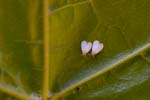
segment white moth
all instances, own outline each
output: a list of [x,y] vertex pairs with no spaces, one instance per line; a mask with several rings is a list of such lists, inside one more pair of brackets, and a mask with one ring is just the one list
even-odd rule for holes
[[97,40],[96,39],[93,43],[92,50],[92,54],[93,56],[97,54],[101,51],[102,51],[103,47],[104,47],[103,43],[101,43]]
[[83,41],[82,40],[81,45],[82,55],[84,55],[84,56],[90,51],[92,47],[92,43],[91,42]]

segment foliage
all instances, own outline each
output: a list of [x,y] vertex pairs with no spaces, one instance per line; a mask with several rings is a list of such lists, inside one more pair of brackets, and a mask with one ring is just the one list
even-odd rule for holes
[[[48,17],[43,15],[44,7],[42,0],[0,0],[0,74],[0,99],[11,100],[30,100],[34,97],[41,96],[44,91],[43,90],[44,73],[47,72],[44,67],[44,50],[45,40],[44,36],[46,35],[44,28],[49,27],[49,59],[49,94],[52,100],[111,100],[149,100],[150,98],[149,92],[150,92],[150,43],[150,9],[150,0],[75,0],[49,0],[49,11],[47,11]],[[81,50],[80,45],[82,40],[92,41],[99,40],[104,44],[104,50],[93,58],[90,54],[85,57],[81,55]],[[45,25],[43,20],[49,18],[49,25]]]

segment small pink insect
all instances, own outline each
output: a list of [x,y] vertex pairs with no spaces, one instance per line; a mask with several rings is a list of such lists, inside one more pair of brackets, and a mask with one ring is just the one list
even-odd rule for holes
[[96,39],[93,43],[92,49],[92,53],[91,53],[93,56],[99,53],[101,52],[99,51],[102,51],[104,47],[103,43],[101,43],[97,40]]
[[84,41],[81,42],[81,45],[82,55],[86,56],[85,55],[91,50],[92,46],[92,43],[90,42],[88,42],[84,40]]

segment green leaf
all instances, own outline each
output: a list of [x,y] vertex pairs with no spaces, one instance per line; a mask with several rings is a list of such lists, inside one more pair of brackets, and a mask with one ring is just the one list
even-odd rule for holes
[[17,0],[9,0],[3,1],[5,0],[0,0],[0,53],[0,92],[8,94],[5,96],[0,96],[0,100],[16,100],[14,99],[7,99],[7,97],[10,98],[13,96],[19,99],[28,100],[32,100],[31,95],[41,95],[43,68],[43,25],[42,23],[43,19],[42,10],[41,12],[42,6],[42,2],[40,1],[27,0],[23,1]]
[[[53,100],[121,100],[149,100],[150,98],[149,92],[150,92],[150,39],[150,12],[149,0],[69,0],[48,0],[36,0],[0,0],[0,100],[37,100],[42,96],[43,100],[47,100],[49,97]],[[89,54],[86,57],[82,56],[80,46],[82,40],[91,41],[98,40],[104,43],[104,50],[94,57]]]
[[[51,66],[50,73],[50,89],[53,93],[52,99],[75,100],[129,100],[149,100],[150,98],[149,94],[150,90],[149,86],[150,82],[150,67],[149,58],[150,54],[149,51],[150,43],[149,45],[150,37],[150,21],[149,19],[150,15],[149,11],[150,9],[148,0],[141,0],[137,1],[133,0],[61,0],[61,3],[57,0],[52,0],[50,3],[50,51],[50,62]],[[82,40],[85,40],[93,42],[94,40],[98,40],[104,43],[104,50],[94,58],[90,54],[85,57],[81,56],[81,50],[80,45]]]

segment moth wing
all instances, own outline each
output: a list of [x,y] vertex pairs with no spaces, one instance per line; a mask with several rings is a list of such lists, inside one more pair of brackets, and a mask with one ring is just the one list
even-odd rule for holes
[[101,43],[97,40],[96,39],[93,43],[92,50],[92,55],[98,54],[103,48],[104,47],[103,43]]
[[86,49],[87,53],[88,52],[90,51],[92,47],[92,43],[90,42],[88,42]]
[[86,51],[86,47],[88,43],[86,42],[88,41],[82,41],[81,44],[81,48],[82,52]]

